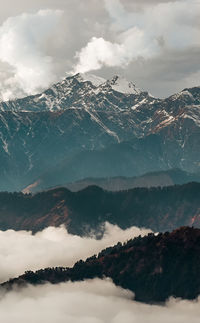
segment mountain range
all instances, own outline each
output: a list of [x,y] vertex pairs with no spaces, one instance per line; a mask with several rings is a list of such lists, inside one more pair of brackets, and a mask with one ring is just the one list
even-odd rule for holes
[[[61,172],[59,177],[59,175],[57,172],[57,177],[51,176],[52,174],[48,173],[43,177],[42,177],[36,182],[31,185],[27,186],[23,191],[23,193],[36,193],[48,189],[56,188],[60,187],[64,187],[70,190],[70,191],[77,192],[86,188],[89,186],[97,186],[105,190],[112,191],[117,191],[128,190],[133,188],[144,187],[159,187],[170,186],[180,184],[185,184],[191,182],[200,182],[200,173],[189,173],[179,169],[169,169],[171,170],[153,172],[149,173],[136,177],[117,177],[95,178],[87,178],[77,181],[69,183],[65,183]],[[54,184],[56,182],[61,184],[56,187]]]
[[6,191],[20,191],[31,185],[36,186],[41,180],[45,183],[42,189],[91,177],[110,177],[123,176],[127,177],[140,176],[148,172],[161,171],[176,168],[192,173],[199,172],[200,162],[200,144],[199,140],[200,128],[200,87],[186,89],[165,99],[155,98],[147,92],[139,90],[134,84],[118,76],[114,76],[110,81],[95,76],[78,74],[66,78],[40,94],[10,101],[0,103],[0,190]]
[[0,103],[0,230],[28,230],[35,233],[47,227],[64,225],[70,234],[84,236],[91,234],[101,239],[108,222],[125,229],[135,226],[155,231],[144,238],[140,236],[123,244],[119,243],[83,261],[78,261],[73,268],[53,268],[41,269],[35,273],[30,271],[0,286],[10,290],[15,284],[23,286],[29,283],[37,285],[49,282],[54,284],[66,281],[77,281],[96,278],[111,278],[116,285],[134,292],[136,300],[148,303],[162,303],[170,296],[194,299],[200,294],[200,249],[200,174],[200,87],[187,88],[165,99],[154,98],[149,92],[138,89],[135,84],[115,75],[110,81],[93,75],[77,74],[67,77],[43,92],[35,95]]

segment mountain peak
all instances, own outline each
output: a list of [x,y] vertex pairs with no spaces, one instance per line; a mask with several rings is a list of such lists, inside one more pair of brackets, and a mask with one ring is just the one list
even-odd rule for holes
[[118,75],[114,75],[108,82],[110,86],[111,86],[114,91],[119,92],[125,94],[140,94],[141,92],[141,90],[136,87],[134,83],[129,81],[125,78],[122,76]]
[[73,76],[80,82],[90,82],[96,87],[100,86],[101,85],[106,82],[106,79],[103,78],[92,74],[86,73],[79,73]]
[[101,77],[97,76],[93,74],[85,73],[79,73],[73,76],[81,83],[86,82],[90,82],[96,87],[100,87],[101,85],[108,84],[114,91],[119,92],[125,94],[140,94],[141,92],[141,90],[137,88],[133,82],[128,81],[125,77],[118,75],[114,75],[111,79],[107,80]]

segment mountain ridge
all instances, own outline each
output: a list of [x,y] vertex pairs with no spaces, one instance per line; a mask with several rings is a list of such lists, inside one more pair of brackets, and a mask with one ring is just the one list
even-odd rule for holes
[[[116,77],[97,86],[93,85],[91,81],[80,80],[80,74],[66,78],[40,94],[12,101],[0,102],[0,160],[1,164],[0,177],[0,189],[12,191],[20,190],[36,181],[45,172],[53,167],[60,167],[65,163],[68,170],[67,181],[79,180],[85,177],[126,176],[138,176],[148,172],[173,168],[180,168],[185,171],[192,172],[198,172],[200,168],[200,144],[198,139],[200,134],[200,87],[188,89],[166,99],[156,99],[144,91],[137,90],[134,84],[126,82],[126,90],[131,88],[132,94],[115,91],[124,84]],[[101,167],[94,169],[93,165],[98,164],[98,158],[101,162]],[[80,164],[81,159],[85,163],[84,167]],[[73,165],[76,165],[76,170],[73,170]],[[115,171],[112,164],[116,164]]]
[[36,232],[40,231],[49,226],[56,226],[65,225],[70,233],[83,236],[88,235],[91,231],[98,232],[104,230],[104,223],[107,222],[118,225],[121,229],[126,229],[132,226],[142,227],[150,229],[155,232],[162,232],[168,230],[172,230],[183,225],[188,226],[200,227],[200,183],[188,183],[188,184],[159,188],[138,188],[117,192],[110,192],[96,186],[90,186],[78,192],[72,192],[65,188],[59,188],[35,194],[35,195],[19,193],[0,193],[0,230],[26,230]]
[[[135,177],[127,177],[123,176],[117,177],[110,177],[100,178],[90,177],[77,181],[73,182],[65,183],[65,173],[63,170],[60,177],[59,174],[58,169],[52,170],[51,169],[51,174],[47,173],[31,184],[22,190],[23,193],[35,193],[40,192],[44,190],[49,190],[54,188],[65,187],[70,190],[74,192],[82,190],[88,186],[95,185],[109,191],[118,191],[141,187],[159,187],[170,186],[178,184],[185,184],[191,182],[200,182],[200,173],[191,173],[185,172],[179,169],[173,169],[165,171],[160,171],[147,173],[143,175]],[[59,183],[56,185],[54,184]]]
[[1,289],[9,291],[15,286],[21,287],[25,287],[27,283],[35,285],[39,285],[48,282],[54,284],[69,281],[75,282],[87,279],[102,278],[108,277],[112,279],[115,284],[123,288],[131,290],[135,295],[135,300],[138,301],[152,304],[159,303],[163,303],[170,297],[180,298],[194,300],[199,296],[200,292],[200,230],[187,227],[182,227],[171,232],[166,232],[162,234],[150,234],[142,238],[140,236],[123,244],[119,243],[116,246],[108,248],[84,261],[80,260],[71,268],[65,268],[59,267],[42,269],[34,273],[29,271],[22,275],[5,283],[1,284]]

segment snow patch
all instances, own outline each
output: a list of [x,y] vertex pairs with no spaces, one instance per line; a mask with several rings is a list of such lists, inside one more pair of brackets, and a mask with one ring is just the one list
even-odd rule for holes
[[193,95],[187,90],[184,90],[180,92],[173,95],[172,98],[173,101],[177,100],[178,98],[185,97],[191,97],[189,98],[193,99]]
[[134,111],[135,110],[137,110],[137,108],[144,104],[148,102],[149,101],[145,98],[140,101],[140,102],[130,108]]
[[125,79],[125,78],[119,76],[115,76],[109,81],[108,82],[111,86],[113,90],[124,94],[133,94],[137,95],[141,93],[141,90],[137,88],[133,82],[130,82]]
[[1,133],[2,146],[5,152],[9,155],[10,155],[8,148],[8,144],[5,139],[4,140]]
[[100,119],[99,121],[99,118],[87,108],[85,108],[85,109],[90,116],[92,120],[94,120],[98,125],[99,123],[99,126],[103,128],[105,132],[109,133],[108,134],[116,139],[119,144],[120,142],[120,140],[117,134],[113,131],[112,131],[107,127],[106,126]]
[[96,87],[100,86],[101,85],[107,81],[105,79],[95,75],[86,73],[79,73],[77,76],[78,80],[81,82],[90,82]]
[[190,109],[182,116],[186,119],[191,119],[199,128],[200,126],[200,106],[193,106],[193,109]]

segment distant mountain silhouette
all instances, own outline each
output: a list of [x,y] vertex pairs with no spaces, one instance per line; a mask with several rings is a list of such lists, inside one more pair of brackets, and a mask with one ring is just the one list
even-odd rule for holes
[[200,182],[200,173],[196,173],[192,174],[179,169],[174,169],[149,173],[143,175],[138,177],[118,177],[96,178],[88,178],[78,181],[70,183],[65,183],[65,179],[64,172],[60,172],[58,169],[54,171],[56,172],[48,173],[43,177],[42,177],[36,182],[30,185],[23,190],[24,193],[36,193],[43,190],[53,188],[50,186],[56,183],[56,182],[61,184],[57,187],[65,187],[70,190],[76,192],[84,189],[89,186],[98,186],[106,190],[113,191],[117,191],[124,190],[141,187],[158,187],[171,186],[175,184],[183,184],[191,182]]
[[66,225],[70,233],[83,235],[88,233],[91,229],[99,231],[99,227],[106,221],[117,225],[124,229],[133,226],[151,228],[154,232],[172,230],[181,226],[192,225],[200,228],[200,183],[190,183],[183,185],[178,185],[160,188],[138,188],[117,192],[112,192],[106,191],[96,186],[91,186],[79,192],[72,192],[65,188],[59,188],[33,195],[29,194],[25,195],[21,193],[0,193],[0,230],[12,229],[17,230],[32,230],[35,232],[43,229],[48,226],[58,226],[62,224]]

